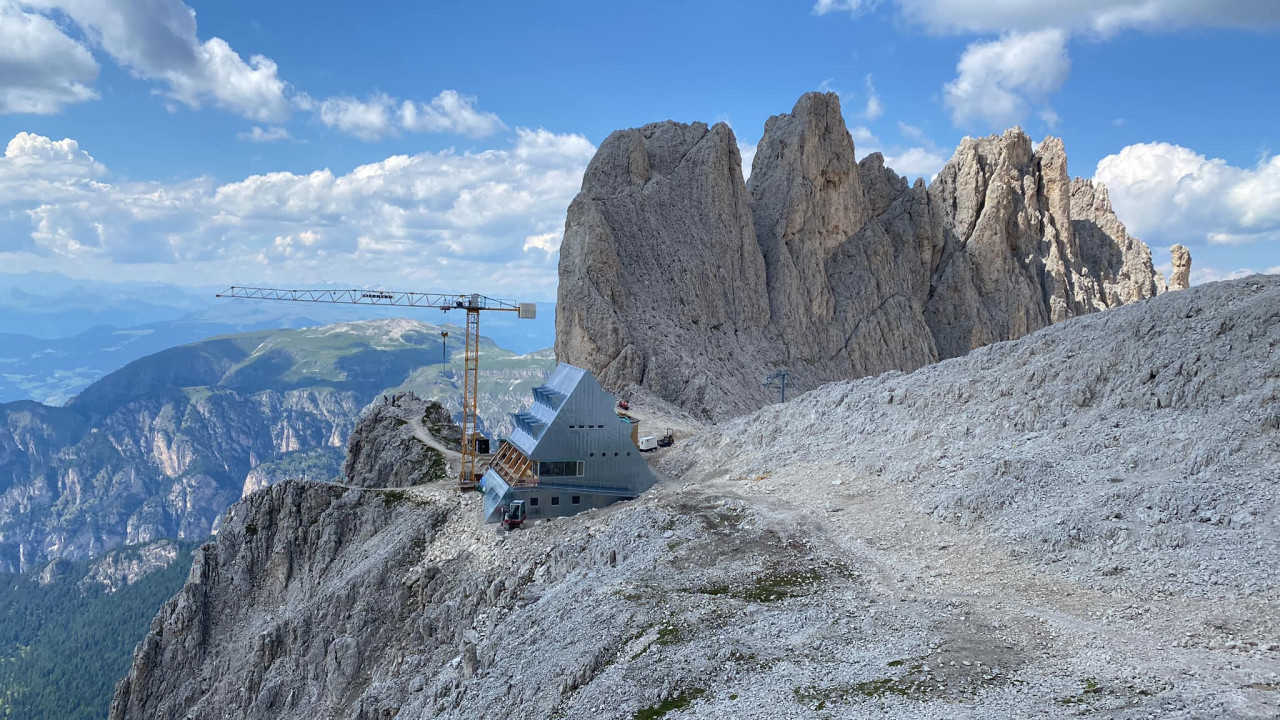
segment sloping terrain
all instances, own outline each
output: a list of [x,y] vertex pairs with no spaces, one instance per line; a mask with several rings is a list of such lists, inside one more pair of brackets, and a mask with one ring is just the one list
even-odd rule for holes
[[770,718],[1276,717],[1280,712],[1280,532],[1275,469],[1280,463],[1280,277],[1254,277],[1195,288],[1064,323],[914,372],[832,384],[714,428],[660,457],[668,479],[637,500],[504,534],[479,524],[480,498],[435,485],[385,489],[288,482],[254,494],[229,510],[218,538],[198,552],[187,585],[156,617],[113,701],[111,717],[380,718],[400,717]]
[[[401,318],[283,331],[263,331],[210,339],[144,357],[94,383],[61,408],[26,401],[0,405],[0,571],[25,571],[57,557],[94,558],[112,547],[169,538],[204,539],[221,512],[250,488],[288,477],[311,477],[341,463],[341,450],[361,411],[384,392],[413,390],[460,408],[462,347],[451,341],[446,357],[437,326]],[[484,340],[481,345],[480,416],[491,428],[500,427],[555,364],[548,352],[517,355]]]

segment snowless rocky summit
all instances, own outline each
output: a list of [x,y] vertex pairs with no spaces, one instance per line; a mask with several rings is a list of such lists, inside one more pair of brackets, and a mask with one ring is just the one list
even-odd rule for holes
[[561,251],[556,344],[557,359],[591,369],[605,385],[620,390],[637,385],[702,417],[723,417],[759,407],[773,395],[761,387],[761,379],[779,366],[791,370],[791,384],[806,390],[828,381],[913,369],[1076,316],[1154,296],[1165,288],[1146,245],[1129,235],[1113,212],[1104,187],[1069,175],[1062,140],[1050,137],[1036,149],[1020,128],[986,138],[966,138],[932,185],[899,177],[876,152],[858,162],[835,93],[802,95],[791,113],[769,118],[755,155],[749,182],[743,181],[737,143],[729,126],[666,122],[615,132],[604,141],[585,174],[582,190],[569,208]]
[[346,483],[354,486],[392,488],[404,487],[442,479],[449,474],[447,457],[458,455],[461,439],[461,430],[452,420],[448,410],[435,401],[428,401],[410,392],[382,396],[361,418],[348,439],[347,455],[341,470]]
[[1191,264],[1191,257],[1189,251],[1179,243],[1171,248],[1173,271],[1169,284],[1169,290],[1179,290],[1188,288]]
[[187,584],[155,618],[111,704],[111,718],[555,718],[603,720],[646,718],[1002,718],[1055,717],[1268,719],[1280,716],[1280,350],[1280,276],[1255,277],[1200,286],[1063,323],[914,371],[836,383],[723,424],[661,453],[662,483],[635,500],[503,534],[481,524],[480,498],[439,482],[400,489],[287,482],[256,492],[228,510],[217,539],[198,551]]

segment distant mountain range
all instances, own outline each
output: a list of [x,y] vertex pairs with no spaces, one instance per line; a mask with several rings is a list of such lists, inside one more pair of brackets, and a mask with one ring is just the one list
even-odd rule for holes
[[[121,545],[144,543],[163,538],[198,539],[209,535],[220,512],[240,497],[250,470],[290,469],[302,463],[320,474],[340,460],[347,435],[361,411],[382,393],[411,390],[457,409],[460,403],[461,331],[443,348],[439,325],[395,318],[291,330],[267,330],[217,337],[164,350],[136,360],[92,383],[61,407],[25,400],[0,404],[0,571],[26,571],[55,558],[84,559]],[[483,338],[481,348],[480,416],[484,427],[501,434],[508,413],[516,410],[556,362],[549,350],[519,355]]]
[[[313,327],[332,323],[405,316],[440,325],[463,322],[462,316],[425,310],[261,302],[219,299],[214,295],[225,287],[183,287],[166,284],[90,282],[50,273],[0,274],[0,402],[34,400],[49,405],[62,405],[95,381],[133,361],[171,347],[191,343],[214,336],[271,329]],[[482,330],[500,346],[522,354],[551,346],[554,336],[554,303],[543,303],[536,320],[524,321],[498,313],[485,317]]]

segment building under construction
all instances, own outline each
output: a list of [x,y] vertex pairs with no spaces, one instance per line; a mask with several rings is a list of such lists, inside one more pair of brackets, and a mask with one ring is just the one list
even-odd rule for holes
[[545,384],[533,389],[533,403],[527,410],[513,415],[515,429],[501,446],[479,484],[485,495],[484,505],[485,523],[501,522],[505,509],[514,501],[521,501],[529,519],[572,515],[589,508],[606,506],[616,501],[634,498],[654,484],[655,478],[636,445],[637,423],[615,412],[616,399],[603,390],[590,372],[561,362]]

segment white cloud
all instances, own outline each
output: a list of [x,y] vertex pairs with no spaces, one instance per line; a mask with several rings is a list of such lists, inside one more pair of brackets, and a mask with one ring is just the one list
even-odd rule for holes
[[161,94],[195,109],[207,101],[255,121],[279,121],[288,117],[290,107],[285,95],[285,83],[279,78],[276,63],[263,55],[253,55],[247,62],[222,39],[214,37],[202,42],[197,38],[195,12],[179,0],[29,0],[31,4],[50,10],[58,10],[80,27],[89,40],[138,78],[165,83],[167,87]]
[[77,197],[86,189],[91,190],[96,186],[96,179],[105,174],[105,168],[79,147],[77,142],[71,139],[56,141],[33,133],[21,132],[8,142],[4,155],[0,160],[0,205],[30,205],[34,203],[56,202]]
[[451,132],[477,138],[488,136],[506,128],[495,113],[475,111],[476,97],[464,96],[452,90],[444,90],[428,103],[416,103],[406,100],[400,107],[400,125],[408,131]]
[[872,74],[868,74],[865,79],[867,95],[867,100],[865,108],[862,114],[867,121],[872,122],[879,118],[884,112],[883,106],[874,86]]
[[1046,127],[1052,130],[1057,126],[1061,119],[1059,115],[1053,108],[1046,107],[1037,112],[1039,117]]
[[396,134],[396,124],[394,118],[393,100],[385,94],[376,94],[363,101],[350,97],[336,97],[327,99],[319,103],[316,110],[319,118],[325,126],[337,129],[365,140],[375,140]]
[[526,237],[523,247],[524,252],[535,249],[545,252],[549,255],[558,252],[563,236],[562,232],[550,232]]
[[923,177],[930,181],[942,168],[949,158],[935,150],[922,147],[911,147],[899,153],[885,155],[885,165],[909,179],[917,177]]
[[741,159],[742,171],[744,180],[749,179],[751,172],[755,156],[757,152],[758,143],[753,143],[738,141],[737,145]]
[[984,129],[1002,129],[1020,121],[1032,103],[1041,103],[1064,83],[1069,73],[1070,63],[1066,49],[1067,34],[1061,30],[1052,29],[1023,33],[1007,33],[997,40],[970,44],[963,53],[957,67],[957,77],[944,86],[944,101],[957,125],[978,126]]
[[1127,146],[1118,153],[1101,159],[1095,172],[1095,178],[1107,186],[1115,209],[1136,236],[1162,244],[1208,242],[1215,244],[1237,244],[1280,239],[1280,156],[1264,158],[1251,168],[1234,167],[1221,159],[1211,159],[1184,147],[1165,143],[1146,143]]
[[851,126],[848,130],[854,142],[856,159],[860,160],[867,155],[880,150],[882,146],[880,139],[866,126]]
[[453,90],[444,90],[428,103],[402,102],[380,92],[363,101],[350,97],[333,97],[317,103],[306,97],[299,105],[315,108],[323,124],[368,141],[399,135],[400,131],[417,132],[449,132],[477,138],[489,136],[506,127],[495,113],[477,111],[475,107],[476,97],[462,95]]
[[[960,58],[957,77],[944,86],[944,100],[956,125],[998,130],[1023,121],[1033,106],[1042,106],[1065,81],[1071,68],[1065,45],[1070,37],[1082,34],[1103,40],[1126,30],[1165,31],[1191,27],[1231,28],[1256,30],[1280,27],[1280,3],[1275,0],[1220,0],[1213,2],[1186,0],[895,0],[902,20],[940,35],[1000,34],[999,40],[970,43]],[[820,16],[842,10],[855,16],[878,3],[855,0],[818,0],[812,11]],[[1059,119],[1051,108],[1039,110],[1042,121],[1052,129]]]
[[36,12],[25,9],[13,0],[0,0],[0,114],[11,113],[49,114],[59,112],[66,105],[94,99],[97,95],[92,86],[100,70],[87,48],[68,36],[53,20]]
[[874,9],[880,0],[816,0],[811,12],[817,15],[823,15],[834,12],[845,12],[855,16],[864,10]]
[[238,133],[236,138],[247,141],[258,143],[268,143],[293,140],[293,138],[286,128],[278,126],[271,126],[265,129],[259,126],[254,126],[251,131]]
[[[519,281],[530,296],[551,297],[556,280],[553,240],[595,148],[583,137],[519,128],[510,147],[480,152],[447,151],[395,156],[338,175],[326,169],[303,174],[276,171],[220,186],[207,177],[178,183],[108,181],[109,173],[72,140],[55,141],[26,133],[14,137],[0,163],[0,231],[20,241],[0,252],[0,262],[14,269],[60,269],[91,277],[200,277],[239,282],[275,279],[307,284],[335,279],[375,282],[402,280],[427,289],[492,288]],[[531,239],[540,253],[523,252]]]
[[1193,0],[998,0],[896,0],[906,19],[938,34],[1021,32],[1051,28],[1109,36],[1126,29],[1149,30],[1165,30],[1186,27],[1209,27],[1254,29],[1280,26],[1280,4],[1270,0],[1218,0],[1214,2],[1200,2]]

